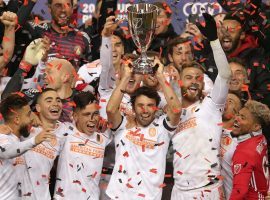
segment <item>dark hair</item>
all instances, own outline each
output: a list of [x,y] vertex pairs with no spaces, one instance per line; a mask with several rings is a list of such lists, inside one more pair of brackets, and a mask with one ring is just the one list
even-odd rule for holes
[[35,98],[35,100],[32,105],[33,105],[37,104],[39,100],[40,100],[44,93],[45,94],[47,92],[52,91],[56,92],[57,91],[51,88],[43,88],[45,89],[41,89],[43,90],[39,93],[38,94]]
[[160,9],[166,10],[165,11],[166,15],[168,18],[171,17],[172,13],[170,6],[166,3],[164,2],[156,2],[152,4],[156,6]]
[[199,69],[204,73],[206,71],[204,67],[202,65],[195,61],[193,61],[189,63],[184,63],[182,67],[182,71],[186,68],[195,68]]
[[79,109],[83,109],[89,104],[94,103],[98,103],[97,99],[96,98],[92,93],[88,92],[81,92],[77,94],[73,97],[73,100],[76,106],[75,105],[74,111],[77,111]]
[[194,48],[190,39],[188,38],[176,37],[178,38],[176,38],[169,40],[168,45],[167,52],[167,56],[168,54],[172,55],[173,53],[173,47],[177,46],[179,44],[185,44],[185,43],[190,45],[192,53],[194,53]]
[[140,87],[134,91],[135,92],[131,95],[131,99],[130,101],[132,105],[133,108],[135,105],[135,101],[137,97],[142,95],[147,97],[151,99],[155,99],[156,103],[156,106],[158,106],[161,100],[161,99],[157,91],[154,89],[144,86]]
[[3,100],[1,102],[0,107],[0,111],[5,121],[9,121],[11,116],[18,110],[23,109],[21,108],[27,105],[28,105],[28,101],[23,97],[18,94],[11,94]]
[[239,100],[241,105],[241,109],[244,105],[245,103],[246,102],[242,100],[242,94],[236,91],[229,91],[228,94],[232,94],[236,96]]
[[240,58],[236,57],[233,57],[228,59],[228,63],[236,63],[244,67],[246,66],[246,63],[244,62],[245,61]]
[[[48,5],[52,4],[53,0],[48,0]],[[73,0],[70,0],[72,7],[73,5]]]
[[224,17],[223,21],[228,20],[233,20],[238,22],[239,23],[240,23],[242,29],[244,21],[243,17],[239,11],[232,11],[234,12],[230,12],[226,13],[225,17]]
[[246,69],[245,66],[247,66],[245,62],[245,61],[240,58],[236,57],[232,57],[234,58],[229,58],[228,61],[229,65],[231,63],[235,63],[241,66],[242,66],[243,72],[245,74],[246,78],[248,78],[248,74]]

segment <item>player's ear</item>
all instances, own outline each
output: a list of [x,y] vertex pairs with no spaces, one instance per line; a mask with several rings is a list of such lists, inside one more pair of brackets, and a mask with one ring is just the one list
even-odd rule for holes
[[262,128],[260,124],[255,122],[252,126],[252,130],[253,132],[257,132],[258,131]]
[[75,124],[77,123],[79,119],[78,120],[79,116],[78,118],[78,114],[75,110],[73,113],[73,117]]
[[39,104],[36,104],[35,108],[36,106],[36,110],[39,114],[41,110],[41,109]]

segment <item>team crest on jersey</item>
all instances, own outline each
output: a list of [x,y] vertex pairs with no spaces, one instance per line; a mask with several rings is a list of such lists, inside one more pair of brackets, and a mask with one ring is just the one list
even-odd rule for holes
[[58,139],[54,138],[49,141],[51,142],[49,142],[52,147],[56,146],[57,144],[57,140]]
[[261,154],[264,148],[264,146],[262,142],[260,142],[256,148],[256,151],[260,154]]
[[156,135],[156,128],[150,128],[149,131],[149,136],[151,137],[155,137]]
[[74,48],[74,51],[77,56],[80,56],[82,53],[82,47],[78,45],[77,44]]
[[234,174],[238,174],[241,170],[242,166],[241,164],[235,164],[234,167]]
[[229,146],[232,142],[232,138],[228,136],[223,136],[221,139],[221,144],[227,146]]

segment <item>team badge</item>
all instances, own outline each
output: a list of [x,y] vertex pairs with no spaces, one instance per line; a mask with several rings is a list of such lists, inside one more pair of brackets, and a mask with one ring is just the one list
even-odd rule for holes
[[57,145],[57,141],[56,138],[54,138],[50,140],[50,145],[53,146],[53,147]]
[[81,46],[75,46],[74,49],[75,54],[78,56],[80,56],[82,54],[82,50]]
[[234,174],[238,174],[240,171],[242,167],[242,165],[240,164],[235,164],[234,167]]
[[155,137],[156,135],[156,129],[154,128],[150,128],[149,131],[149,136],[151,137]]
[[226,137],[222,137],[221,141],[221,145],[222,144],[226,146],[229,146],[232,142],[232,138],[228,137],[230,136],[224,136]]

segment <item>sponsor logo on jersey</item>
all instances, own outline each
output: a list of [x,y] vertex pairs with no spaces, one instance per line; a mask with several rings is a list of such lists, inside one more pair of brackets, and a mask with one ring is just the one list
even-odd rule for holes
[[70,151],[78,153],[83,154],[97,158],[103,158],[104,156],[104,149],[102,148],[97,147],[90,145],[92,146],[79,142],[72,142],[70,146]]
[[50,159],[55,159],[56,155],[56,154],[55,150],[50,149],[45,146],[42,144],[41,144],[37,146],[32,149],[32,151],[36,152],[45,156]]
[[127,131],[129,132],[126,135],[126,137],[129,141],[138,146],[143,147],[150,149],[154,149],[156,142],[157,141],[150,140],[143,137],[138,136],[142,134],[134,135],[135,134],[131,131]]
[[233,172],[234,174],[238,174],[241,170],[242,166],[241,164],[235,164],[234,167],[234,171]]
[[176,130],[176,133],[180,132],[186,129],[192,128],[197,126],[196,119],[196,117],[194,117],[190,119],[179,124]]
[[16,157],[13,164],[14,166],[19,165],[25,165],[26,164],[24,158],[21,156],[17,157]]

